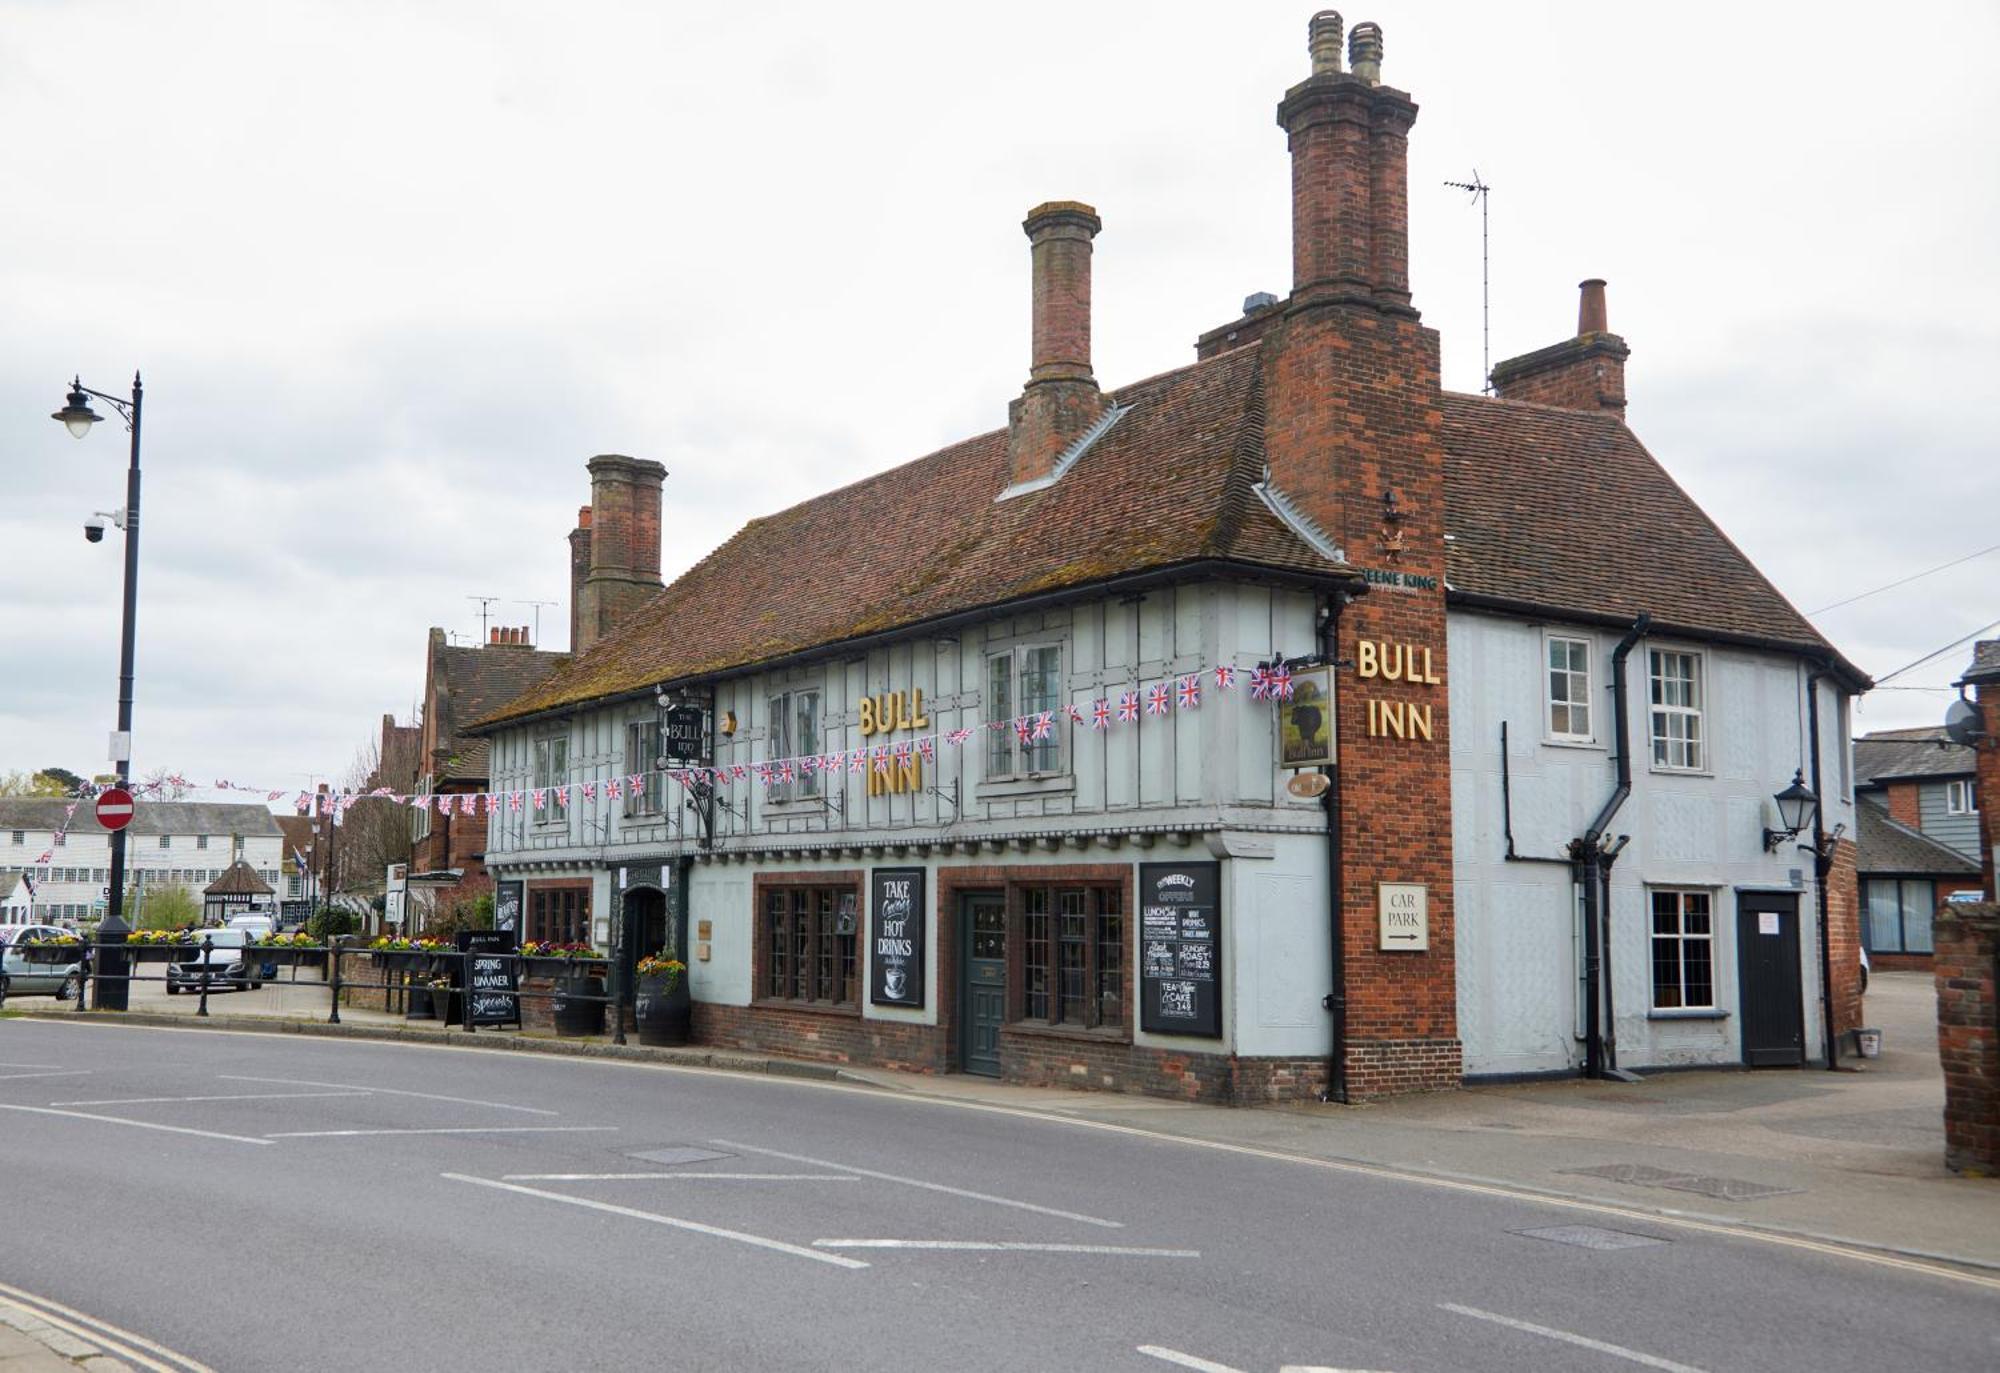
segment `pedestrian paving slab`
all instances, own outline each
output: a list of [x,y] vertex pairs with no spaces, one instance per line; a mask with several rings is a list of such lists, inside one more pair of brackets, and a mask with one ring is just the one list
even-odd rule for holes
[[101,1349],[58,1328],[23,1307],[0,1298],[0,1373],[109,1373],[130,1373],[130,1366],[104,1353]]

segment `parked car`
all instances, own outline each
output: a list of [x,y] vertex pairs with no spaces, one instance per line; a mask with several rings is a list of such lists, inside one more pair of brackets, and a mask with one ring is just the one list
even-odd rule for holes
[[175,995],[182,991],[197,992],[205,986],[209,991],[228,990],[253,990],[262,987],[261,969],[245,964],[245,949],[253,934],[243,929],[211,929],[198,931],[196,944],[184,955],[167,964],[166,989],[168,995]]
[[80,957],[62,962],[29,962],[19,945],[30,940],[75,938],[73,933],[52,925],[34,924],[0,924],[0,1003],[10,994],[53,994],[60,1000],[73,999],[81,985]]

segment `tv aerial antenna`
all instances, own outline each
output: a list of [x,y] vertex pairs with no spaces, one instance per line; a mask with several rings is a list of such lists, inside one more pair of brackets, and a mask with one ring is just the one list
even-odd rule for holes
[[490,640],[488,625],[490,605],[501,601],[499,597],[476,595],[469,595],[464,598],[477,601],[481,604],[481,631],[478,642],[482,645]]
[[557,606],[560,602],[537,600],[515,600],[508,603],[533,608],[534,618],[534,642],[537,647],[542,643],[539,630],[539,617],[541,608]]
[[1447,181],[1443,183],[1446,187],[1466,191],[1479,206],[1481,213],[1482,245],[1482,392],[1490,395],[1492,391],[1490,351],[1490,242],[1488,208],[1488,197],[1492,187],[1482,180],[1474,167],[1469,181]]

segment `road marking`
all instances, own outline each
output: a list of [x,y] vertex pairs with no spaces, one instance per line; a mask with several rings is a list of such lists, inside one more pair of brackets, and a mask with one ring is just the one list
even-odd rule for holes
[[66,1107],[172,1103],[197,1103],[229,1101],[310,1099],[319,1098],[364,1096],[369,1093],[358,1091],[343,1092],[277,1093],[135,1098],[52,1102],[52,1106]]
[[1124,1228],[1120,1222],[1058,1209],[1024,1201],[971,1191],[933,1182],[780,1151],[721,1140],[711,1140],[719,1147],[763,1155],[818,1167],[835,1169],[857,1175],[1063,1219],[1072,1220],[1108,1228]]
[[92,1070],[54,1070],[45,1071],[14,1073],[0,1076],[0,1081],[6,1081],[63,1076],[89,1075]]
[[1180,1351],[1160,1346],[1148,1345],[1137,1347],[1137,1351],[1141,1354],[1202,1373],[1242,1373],[1242,1370]]
[[707,1180],[793,1182],[829,1182],[852,1183],[860,1180],[849,1174],[796,1174],[717,1172],[696,1173],[688,1172],[651,1172],[647,1173],[551,1173],[502,1175],[506,1181],[625,1181],[648,1180]]
[[284,1085],[338,1088],[364,1093],[396,1095],[456,1104],[480,1106],[546,1116],[558,1116],[560,1111],[477,1099],[470,1099],[422,1092],[365,1085],[242,1075],[217,1075],[223,1080],[267,1083]]
[[812,1241],[816,1248],[839,1249],[865,1248],[989,1252],[1037,1252],[1142,1257],[1200,1258],[1199,1250],[1145,1247],[1062,1243],[872,1238],[823,1238]]
[[1582,1335],[1509,1317],[1475,1308],[1451,1303],[1438,1303],[1439,1309],[1606,1354],[1667,1373],[1705,1373],[1699,1368]]
[[33,1069],[53,1069],[56,1065],[24,1063],[0,1062],[0,1068]]
[[215,1373],[209,1367],[136,1334],[48,1299],[1,1283],[0,1294],[34,1316],[150,1373]]
[[605,1213],[654,1223],[850,1269],[864,1269],[870,1266],[866,1262],[817,1251],[782,1241],[665,1215],[490,1179],[446,1172],[444,1178],[580,1207]]
[[424,1128],[377,1128],[269,1133],[264,1139],[355,1137],[362,1136],[444,1135],[585,1132],[612,1132],[620,1127],[602,1126],[530,1126],[526,1127],[446,1127]]
[[67,1110],[0,1103],[0,1110],[6,1110],[103,1122],[151,1130],[257,1145],[268,1145],[269,1140],[208,1131],[196,1129]]

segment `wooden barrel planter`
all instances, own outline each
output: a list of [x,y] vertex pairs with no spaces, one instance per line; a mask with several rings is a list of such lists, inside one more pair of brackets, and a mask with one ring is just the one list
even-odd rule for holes
[[406,1007],[406,1020],[434,1020],[438,1018],[434,994],[426,982],[418,980],[409,983]]
[[601,1035],[604,1031],[606,1010],[604,977],[573,972],[556,981],[551,1004],[554,1026],[557,1034],[577,1036]]
[[641,1044],[656,1047],[685,1045],[692,1041],[691,997],[685,976],[654,975],[641,978],[637,984],[636,1023]]

